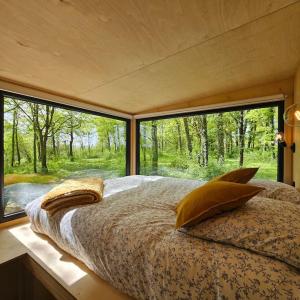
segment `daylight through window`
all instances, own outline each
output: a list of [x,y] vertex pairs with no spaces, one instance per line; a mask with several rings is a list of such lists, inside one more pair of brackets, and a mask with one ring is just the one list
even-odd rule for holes
[[128,121],[124,119],[104,117],[98,114],[55,106],[41,102],[31,102],[19,97],[4,96],[4,112],[3,125],[4,139],[4,185],[2,195],[3,210],[5,215],[21,211],[28,202],[50,190],[54,186],[66,178],[95,177],[109,178],[127,175],[128,166],[127,131]]
[[198,114],[163,118],[144,119],[139,121],[139,135],[138,160],[139,174],[150,175],[157,175],[208,180],[224,172],[240,167],[260,167],[256,177],[262,179],[281,180],[282,165],[278,173],[278,163],[282,163],[282,154],[275,141],[275,136],[278,129],[282,130],[282,120],[278,118],[281,102],[271,104],[267,107],[251,107],[243,109],[222,110]]

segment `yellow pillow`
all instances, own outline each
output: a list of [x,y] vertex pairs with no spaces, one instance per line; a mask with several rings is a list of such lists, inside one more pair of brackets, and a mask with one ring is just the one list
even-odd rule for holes
[[203,220],[222,212],[234,209],[242,205],[259,192],[265,188],[231,182],[219,181],[213,181],[197,188],[185,196],[179,203],[176,208],[177,217],[176,224],[176,228],[194,225]]
[[247,183],[250,179],[254,177],[259,168],[240,168],[232,171],[230,171],[224,174],[212,179],[212,181],[224,181],[240,183]]

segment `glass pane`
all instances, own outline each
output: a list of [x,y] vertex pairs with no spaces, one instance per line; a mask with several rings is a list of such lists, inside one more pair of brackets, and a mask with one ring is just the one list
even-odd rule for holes
[[70,178],[93,177],[112,178],[126,175],[126,122],[105,117],[28,102],[20,99],[14,99],[6,97],[4,104],[4,206],[5,215],[22,210],[27,203],[46,192],[64,179]]
[[140,122],[140,174],[170,176],[176,177],[208,180],[227,171],[240,167],[260,167],[255,178],[277,180],[277,146],[274,139],[278,128],[278,107],[273,107],[256,109],[185,117]]

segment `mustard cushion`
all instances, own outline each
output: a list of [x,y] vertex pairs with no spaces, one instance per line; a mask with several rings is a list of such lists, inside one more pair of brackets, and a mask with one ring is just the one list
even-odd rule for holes
[[203,220],[225,211],[231,210],[242,205],[265,188],[255,186],[223,181],[213,181],[197,188],[185,196],[179,203],[176,208],[177,217],[176,224],[176,228],[194,225]]
[[246,183],[251,179],[252,179],[258,170],[260,168],[240,168],[228,172],[213,179],[211,180],[214,181],[224,181],[240,183]]

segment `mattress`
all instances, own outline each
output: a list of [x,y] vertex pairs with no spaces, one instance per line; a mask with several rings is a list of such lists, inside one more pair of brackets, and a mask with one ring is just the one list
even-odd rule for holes
[[26,210],[31,222],[32,230],[47,235],[61,248],[86,264],[90,269],[119,290],[137,299],[300,299],[300,274],[299,269],[276,259],[230,245],[189,236],[175,229],[176,214],[174,210],[176,205],[184,195],[204,183],[196,180],[178,179],[155,176],[130,176],[105,181],[104,198],[100,203],[64,210],[50,218],[40,207],[41,197],[27,204]]

